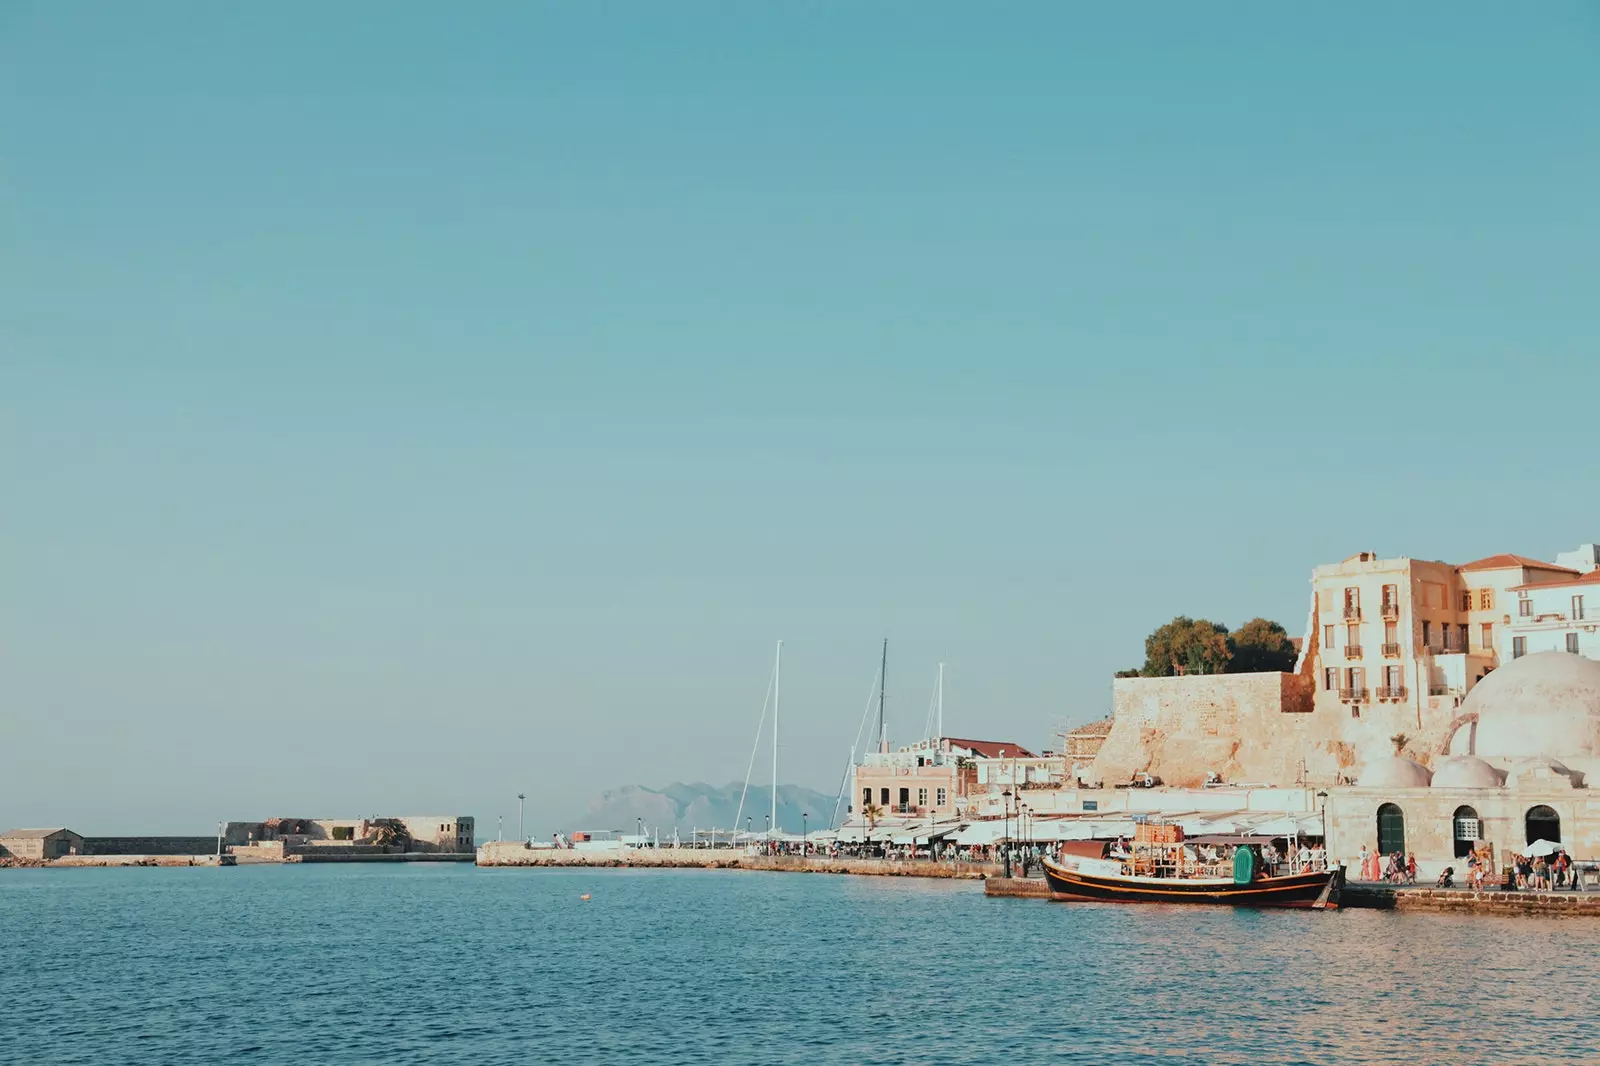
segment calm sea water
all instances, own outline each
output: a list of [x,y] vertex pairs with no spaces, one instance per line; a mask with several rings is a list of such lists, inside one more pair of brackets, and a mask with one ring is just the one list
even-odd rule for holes
[[675,1063],[1145,1063],[1405,1063],[1576,1060],[1599,1049],[1600,923],[1578,919],[1472,919],[1351,911],[1334,914],[1080,905],[986,899],[977,883],[705,871],[536,871],[417,865],[0,871],[0,995],[8,1032],[0,1048],[3,1063]]

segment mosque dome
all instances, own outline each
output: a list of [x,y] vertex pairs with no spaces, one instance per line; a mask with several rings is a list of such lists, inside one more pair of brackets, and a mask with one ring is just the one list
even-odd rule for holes
[[1600,662],[1566,652],[1554,651],[1528,655],[1511,661],[1489,674],[1473,688],[1461,706],[1461,714],[1476,713],[1477,721],[1461,727],[1450,744],[1451,754],[1506,758],[1538,756],[1594,756],[1600,753]]
[[1458,756],[1441,761],[1432,775],[1432,788],[1497,788],[1501,784],[1499,773],[1485,760],[1472,756]]
[[1399,756],[1389,756],[1372,760],[1362,767],[1357,779],[1357,785],[1361,787],[1406,788],[1429,787],[1432,775],[1429,770],[1413,760]]
[[1566,765],[1552,758],[1533,757],[1520,760],[1512,765],[1508,771],[1506,784],[1508,788],[1551,786],[1560,788],[1574,787],[1572,772]]

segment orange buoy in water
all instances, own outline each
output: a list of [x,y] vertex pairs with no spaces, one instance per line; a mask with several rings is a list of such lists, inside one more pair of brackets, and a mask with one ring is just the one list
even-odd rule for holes
[[589,893],[585,893],[580,895],[580,901],[588,901],[591,899],[591,895]]

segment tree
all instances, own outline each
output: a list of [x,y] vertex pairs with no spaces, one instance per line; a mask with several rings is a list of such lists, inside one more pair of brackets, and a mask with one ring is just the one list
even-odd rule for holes
[[884,814],[884,807],[869,803],[863,807],[862,812],[868,826],[865,842],[870,853],[871,844],[871,834]]
[[1152,633],[1146,640],[1146,660],[1142,673],[1148,677],[1160,677],[1184,674],[1216,674],[1224,672],[1231,657],[1227,628],[1203,619],[1199,620],[1178,616]]
[[1272,672],[1289,672],[1293,670],[1297,657],[1297,652],[1284,627],[1278,623],[1258,617],[1245,623],[1231,635],[1230,642],[1232,657],[1227,669],[1231,673]]

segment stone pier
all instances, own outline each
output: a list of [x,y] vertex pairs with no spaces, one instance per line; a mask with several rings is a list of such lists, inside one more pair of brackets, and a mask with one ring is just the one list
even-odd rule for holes
[[491,842],[478,847],[477,865],[487,867],[597,867],[731,869],[754,871],[913,877],[948,879],[981,879],[998,875],[1000,868],[997,864],[842,858],[750,855],[733,849],[662,848],[585,850],[533,848],[519,842]]

